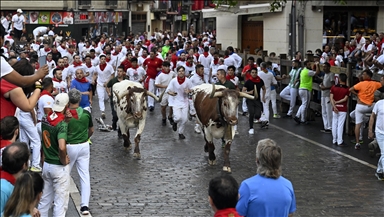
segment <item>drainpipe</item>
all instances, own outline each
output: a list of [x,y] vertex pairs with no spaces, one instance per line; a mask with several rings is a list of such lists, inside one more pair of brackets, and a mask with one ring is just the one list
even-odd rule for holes
[[292,19],[291,23],[292,29],[292,39],[291,54],[291,58],[294,59],[296,50],[296,0],[293,0],[291,9]]

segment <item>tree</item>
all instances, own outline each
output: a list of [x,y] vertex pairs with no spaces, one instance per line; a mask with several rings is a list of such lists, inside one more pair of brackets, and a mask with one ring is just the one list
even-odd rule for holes
[[[216,6],[216,8],[223,5],[228,5],[229,7],[229,8],[237,6],[238,2],[237,0],[213,0],[213,2]],[[272,0],[274,1],[270,3],[271,7],[270,11],[273,12],[277,10],[284,5],[287,1],[288,0]],[[336,4],[345,5],[347,4],[347,0],[334,0],[334,1]],[[306,2],[311,0],[297,0],[300,2]]]

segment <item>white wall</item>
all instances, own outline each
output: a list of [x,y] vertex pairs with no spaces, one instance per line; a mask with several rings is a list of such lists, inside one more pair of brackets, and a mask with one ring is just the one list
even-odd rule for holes
[[305,9],[304,20],[304,27],[305,31],[304,36],[304,51],[309,50],[315,51],[315,50],[319,48],[322,49],[323,31],[323,11],[321,12],[315,11],[317,10],[312,11],[312,5],[308,2]]
[[239,19],[238,15],[236,15],[228,13],[228,16],[221,16],[216,18],[217,41],[217,42],[221,44],[222,44],[222,48],[224,49],[229,46],[239,47],[238,46],[239,36],[238,31],[242,31],[239,27],[238,20]]
[[269,52],[275,52],[277,55],[282,54],[288,54],[289,50],[289,35],[288,37],[289,31],[289,16],[291,5],[290,1],[288,1],[286,6],[282,12],[271,13],[267,13],[263,14],[263,49]]

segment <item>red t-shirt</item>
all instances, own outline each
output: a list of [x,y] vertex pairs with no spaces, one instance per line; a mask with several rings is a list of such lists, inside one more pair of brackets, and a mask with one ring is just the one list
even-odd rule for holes
[[254,66],[251,68],[251,66],[249,64],[245,66],[244,65],[244,69],[243,67],[242,73],[245,73],[245,80],[248,80],[252,77],[250,73],[247,73],[247,71],[251,69],[253,68],[257,68],[257,66],[255,63]]
[[[335,85],[331,87],[330,92],[332,95],[333,93],[333,99],[336,101],[338,101],[342,99],[346,96],[350,94],[349,92],[349,88],[347,86],[343,85]],[[347,112],[347,102],[349,101],[346,101],[340,104],[336,104],[338,111],[343,112]]]
[[176,67],[176,66],[178,59],[177,55],[176,54],[172,54],[171,60],[172,62],[174,67]]
[[156,57],[154,59],[148,58],[143,62],[143,66],[147,66],[147,76],[152,79],[155,79],[158,73],[158,72],[157,68],[161,68],[162,66],[163,61],[160,59]]
[[131,62],[127,59],[126,59],[121,63],[121,66],[125,67],[124,68],[125,73],[128,69],[132,67],[132,66]]
[[18,86],[15,85],[10,83],[3,79],[1,81],[0,95],[1,94],[0,98],[1,110],[0,115],[0,119],[1,119],[7,116],[14,116],[16,109],[16,107],[9,98],[5,98],[4,95],[6,93],[18,87]]

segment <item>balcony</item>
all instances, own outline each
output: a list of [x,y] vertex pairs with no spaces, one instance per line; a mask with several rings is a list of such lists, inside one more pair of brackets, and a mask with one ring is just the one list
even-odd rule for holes
[[165,2],[157,0],[151,4],[151,12],[164,12],[168,11],[169,4],[167,3],[169,2]]
[[118,5],[118,0],[107,0],[105,1],[106,9],[108,9],[112,10],[113,9],[117,9]]
[[22,8],[23,11],[36,10],[41,10],[43,9],[49,11],[49,10],[53,11],[60,10],[68,10],[67,0],[48,0],[44,1],[40,0],[41,1],[31,0],[23,0],[19,1],[11,0],[1,0],[1,10],[10,10],[15,11],[17,7],[18,8]]
[[90,0],[79,0],[78,3],[78,9],[83,10],[87,10],[91,8],[92,1]]

